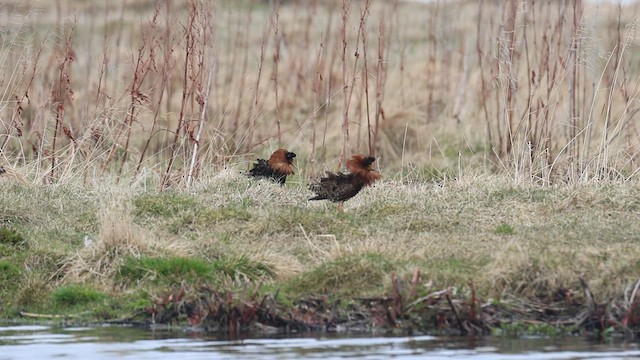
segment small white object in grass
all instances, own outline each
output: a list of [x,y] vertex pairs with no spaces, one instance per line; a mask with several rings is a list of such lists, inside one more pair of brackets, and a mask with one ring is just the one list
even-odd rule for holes
[[83,238],[84,246],[87,247],[92,246],[93,240],[89,235],[85,235],[84,240]]

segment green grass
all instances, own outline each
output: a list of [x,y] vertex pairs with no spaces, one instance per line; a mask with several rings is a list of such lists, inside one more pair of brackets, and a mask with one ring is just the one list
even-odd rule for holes
[[148,282],[164,284],[178,284],[184,281],[193,284],[215,283],[220,284],[226,281],[235,280],[254,281],[271,278],[275,275],[269,266],[252,260],[246,256],[238,257],[220,257],[211,262],[206,260],[194,258],[172,257],[167,258],[149,257],[136,258],[130,257],[125,260],[118,270],[117,278],[122,281],[132,283]]
[[26,241],[23,236],[19,234],[16,230],[3,226],[0,229],[0,244],[15,247],[22,247],[26,246]]
[[52,298],[55,304],[62,307],[71,307],[81,305],[85,305],[98,302],[104,300],[107,296],[103,293],[91,288],[78,285],[68,285],[59,287],[52,292]]
[[162,193],[150,193],[139,195],[134,198],[133,203],[136,209],[136,215],[143,217],[171,217],[199,206],[199,204],[196,199],[192,196],[173,191],[170,191]]
[[16,284],[18,281],[22,273],[20,268],[8,260],[4,259],[0,259],[0,281],[4,284]]
[[[17,210],[25,220],[0,229],[3,256],[0,260],[2,313],[7,317],[19,310],[43,311],[75,307],[92,310],[104,317],[135,313],[149,306],[151,298],[183,283],[246,292],[260,285],[261,291],[279,292],[289,302],[314,294],[329,294],[342,299],[389,294],[391,272],[408,282],[416,268],[420,270],[426,292],[472,283],[484,296],[498,298],[505,292],[526,296],[545,296],[562,287],[580,291],[577,275],[583,273],[599,300],[619,295],[640,270],[640,224],[637,220],[639,183],[548,187],[529,185],[514,186],[510,179],[493,175],[480,175],[460,180],[396,182],[390,173],[382,182],[364,190],[345,204],[345,213],[338,213],[334,203],[307,201],[309,193],[303,183],[284,186],[251,180],[231,169],[224,175],[200,179],[189,191],[151,192],[109,183],[103,186],[82,187],[71,184],[50,188],[0,183],[0,214]],[[64,212],[54,212],[31,205],[35,198]],[[85,236],[93,242],[85,245]]]
[[393,270],[393,262],[382,254],[366,253],[364,254],[355,254],[343,256],[323,263],[311,270],[305,272],[290,281],[287,285],[286,290],[299,296],[306,294],[321,294],[328,293],[340,297],[363,296],[368,295],[376,290],[380,292],[385,286],[385,276]]
[[145,279],[149,279],[156,282],[180,282],[181,280],[196,281],[209,281],[213,279],[213,274],[211,264],[198,259],[176,257],[168,258],[154,258],[148,257],[138,258],[128,257],[120,267],[118,271],[118,277],[123,280],[132,281],[141,281]]
[[256,281],[270,279],[276,275],[271,267],[265,264],[252,260],[247,256],[234,257],[236,258],[222,257],[217,259],[213,264],[213,272],[219,276],[225,277],[228,279],[241,279],[247,281]]
[[506,223],[503,223],[496,227],[495,232],[496,234],[503,235],[511,235],[515,234],[516,231],[515,231],[514,227]]

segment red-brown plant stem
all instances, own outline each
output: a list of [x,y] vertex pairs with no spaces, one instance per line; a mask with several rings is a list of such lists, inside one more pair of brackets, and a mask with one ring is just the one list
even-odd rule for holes
[[372,0],[367,0],[361,13],[360,21],[355,43],[354,60],[352,76],[349,80],[347,72],[346,51],[347,42],[346,39],[346,28],[349,15],[349,10],[345,0],[343,0],[343,21],[341,31],[343,46],[341,56],[343,71],[343,121],[342,125],[343,135],[343,146],[342,153],[340,157],[340,165],[344,162],[345,156],[350,152],[349,135],[349,110],[350,106],[356,79],[358,61],[360,57],[359,48],[360,37],[365,30],[366,26],[366,21],[370,6]]
[[[343,0],[342,9],[342,21],[340,29],[342,42],[342,50],[340,54],[342,65],[343,100],[343,116],[342,129],[343,139],[342,150],[339,159],[338,169],[339,169],[347,156],[349,145],[349,124],[348,120],[349,100],[348,92],[349,94],[346,54],[347,42],[347,37],[346,33],[347,29],[347,24],[349,16],[347,0]],[[356,54],[357,56],[357,49]]]
[[[207,82],[204,91],[200,90],[200,95],[196,98],[200,106],[200,114],[198,122],[198,127],[196,133],[192,138],[193,146],[191,160],[187,174],[186,187],[189,187],[197,171],[197,167],[199,156],[198,152],[201,147],[202,132],[205,124],[208,107],[211,88],[211,85],[216,73],[217,62],[214,56],[210,55],[211,60]],[[207,45],[213,36],[213,21],[208,20],[212,17],[211,14],[209,14],[204,18],[202,43]],[[204,45],[203,48],[200,52],[200,66],[204,66],[205,52]]]
[[195,4],[191,3],[188,24],[185,28],[185,53],[183,77],[183,90],[180,111],[176,128],[173,134],[173,139],[169,146],[169,156],[166,169],[161,182],[161,190],[165,190],[169,186],[172,167],[175,160],[181,133],[184,127],[185,111],[190,93],[189,86],[190,75],[189,71],[191,59],[195,48],[194,30],[197,13]]
[[158,98],[153,117],[151,127],[149,130],[147,139],[142,148],[135,172],[136,176],[139,172],[152,139],[156,133],[157,122],[161,108],[163,97],[173,66],[171,56],[172,53],[171,49],[166,49],[163,63],[162,74],[162,78],[158,92]]
[[274,21],[273,25],[274,29],[274,44],[275,50],[273,60],[274,64],[273,77],[274,82],[275,102],[276,121],[278,142],[278,148],[283,146],[282,140],[281,127],[281,117],[279,101],[278,90],[278,67],[280,60],[280,45],[281,39],[279,33],[279,0],[275,0],[274,9]]
[[[331,90],[333,82],[332,79],[333,70],[336,59],[335,53],[337,52],[337,48],[327,57],[330,61],[328,66],[326,66],[327,71],[326,74],[326,88],[324,108],[325,108],[325,116],[321,150],[321,162],[326,164],[326,138],[329,120],[329,116],[331,107]],[[329,17],[325,31],[325,44],[326,48],[331,49],[330,42],[332,32],[331,31],[333,22],[333,18],[336,4],[332,2],[332,4],[329,8]]]
[[148,63],[143,59],[144,55],[145,44],[143,43],[138,52],[138,58],[136,62],[136,66],[134,70],[133,79],[130,89],[130,103],[128,108],[129,110],[125,122],[127,129],[127,135],[126,133],[124,148],[121,157],[120,165],[118,170],[116,183],[119,183],[120,177],[121,176],[128,153],[133,124],[136,117],[137,104],[140,103],[146,102],[146,96],[140,92],[140,87],[146,76],[148,68]]
[[376,69],[376,103],[375,122],[373,132],[373,139],[370,151],[370,155],[375,157],[376,151],[377,139],[380,122],[380,120],[384,118],[384,111],[382,105],[384,97],[384,89],[386,81],[386,68],[384,65],[384,19],[381,14],[379,26],[378,41],[378,59]]
[[[363,30],[362,38],[363,52],[363,67],[364,65],[363,74],[363,84],[365,103],[365,108],[367,123],[367,141],[369,154],[374,157],[375,151],[372,136],[372,129],[370,113],[369,95],[368,76],[369,78],[368,61],[367,55],[368,51],[368,41],[367,32]],[[366,12],[366,8],[362,10]],[[361,16],[365,16],[362,13]]]
[[56,118],[51,149],[51,160],[50,181],[55,183],[56,153],[56,146],[59,130],[61,128],[64,117],[65,105],[66,99],[73,99],[73,92],[70,86],[69,67],[74,60],[74,56],[72,48],[72,41],[75,28],[72,28],[65,40],[64,58],[59,68],[57,83],[54,87],[53,92],[53,100],[56,107]]
[[311,176],[315,178],[316,172],[316,130],[317,116],[319,104],[319,98],[322,82],[322,71],[324,48],[323,42],[321,40],[316,59],[316,76],[315,76],[312,88],[313,94],[313,111],[311,115],[312,127],[311,152],[309,161],[311,165]]
[[192,181],[198,155],[198,150],[199,150],[202,131],[204,127],[206,116],[206,112],[208,104],[208,100],[211,87],[211,84],[214,72],[215,72],[216,62],[212,60],[209,72],[206,89],[202,100],[200,117],[199,118],[198,129],[193,142],[193,147],[191,161],[189,168],[186,184],[187,187],[189,187]]

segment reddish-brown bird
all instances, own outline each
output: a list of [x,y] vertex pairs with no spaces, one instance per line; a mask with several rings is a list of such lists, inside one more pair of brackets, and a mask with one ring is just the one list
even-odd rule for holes
[[347,161],[346,166],[349,171],[348,173],[334,173],[328,172],[326,177],[321,178],[319,182],[310,185],[309,189],[316,193],[316,196],[308,200],[328,200],[339,203],[339,211],[342,211],[344,202],[357,194],[363,187],[368,186],[380,179],[382,175],[371,167],[376,158],[359,154],[353,156]]
[[293,160],[296,156],[296,154],[285,149],[280,148],[271,155],[268,161],[264,159],[257,159],[257,161],[249,172],[249,175],[255,177],[261,177],[273,179],[284,186],[287,176],[294,174]]

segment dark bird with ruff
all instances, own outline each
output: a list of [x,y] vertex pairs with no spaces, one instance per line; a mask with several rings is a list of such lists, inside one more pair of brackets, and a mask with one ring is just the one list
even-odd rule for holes
[[269,160],[261,159],[257,159],[257,161],[247,175],[254,177],[261,178],[268,178],[280,183],[280,184],[284,186],[287,176],[294,174],[293,160],[296,156],[296,154],[285,149],[282,148],[278,149],[270,156]]
[[309,189],[317,194],[308,200],[327,200],[338,203],[338,210],[342,213],[344,202],[359,193],[365,186],[369,186],[382,177],[381,173],[373,169],[372,165],[375,160],[374,157],[358,154],[353,156],[347,161],[346,166],[349,172],[347,173],[340,172],[336,173],[327,172],[326,177],[321,178],[318,182],[310,185]]

